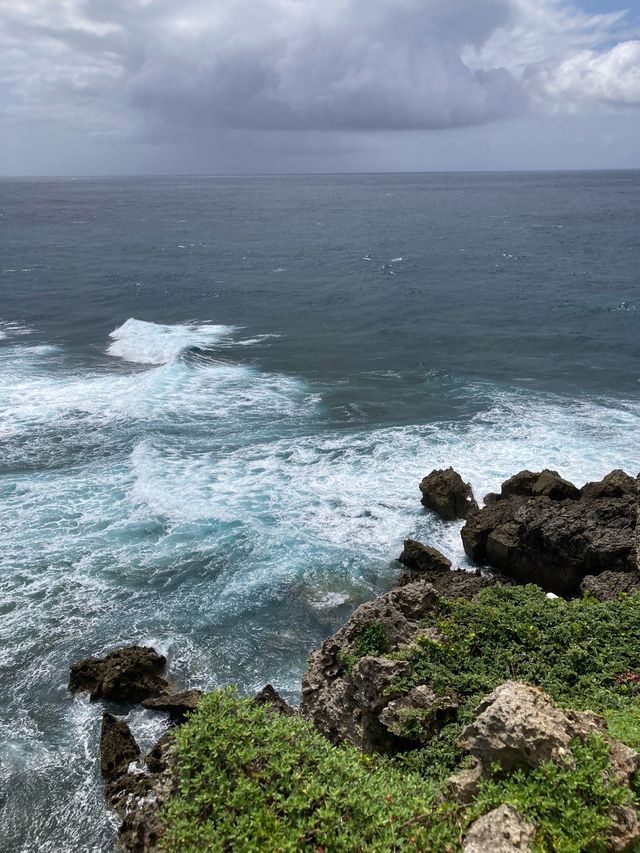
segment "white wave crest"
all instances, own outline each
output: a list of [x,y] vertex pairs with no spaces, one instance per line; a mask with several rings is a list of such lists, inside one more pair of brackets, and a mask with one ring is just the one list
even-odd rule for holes
[[216,343],[232,333],[234,327],[226,325],[192,324],[164,325],[130,318],[110,334],[112,341],[106,352],[111,355],[129,362],[154,365],[169,363],[188,347],[210,345]]

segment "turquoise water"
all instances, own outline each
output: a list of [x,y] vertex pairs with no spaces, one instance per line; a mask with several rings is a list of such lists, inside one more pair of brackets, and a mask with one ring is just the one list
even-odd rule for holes
[[[270,681],[295,702],[307,654],[362,601],[392,585],[404,537],[425,538],[464,566],[458,524],[444,525],[421,510],[416,482],[432,468],[453,464],[482,496],[515,470],[550,465],[580,484],[618,467],[639,471],[640,174],[594,174],[393,176],[1,182],[0,187],[0,565],[2,850],[112,850],[115,827],[103,804],[96,758],[101,708],[66,693],[69,662],[130,642],[151,643],[169,656],[171,676],[181,685],[209,687],[233,681],[249,693]],[[151,744],[164,720],[134,710],[130,722],[144,744]]]

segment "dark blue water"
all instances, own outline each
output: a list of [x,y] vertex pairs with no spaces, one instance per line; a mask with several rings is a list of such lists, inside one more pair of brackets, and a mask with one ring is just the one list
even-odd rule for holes
[[[611,173],[5,181],[0,183],[0,578],[2,850],[111,850],[115,829],[103,806],[96,761],[100,708],[66,694],[68,664],[76,658],[131,642],[151,643],[169,655],[172,676],[182,685],[211,686],[233,681],[249,692],[271,681],[294,701],[308,651],[343,621],[356,604],[389,586],[397,575],[396,557],[406,536],[425,538],[464,565],[457,525],[442,525],[420,509],[416,483],[432,467],[454,464],[482,495],[519,468],[550,465],[581,484],[616,467],[639,472],[640,172]],[[130,721],[145,745],[155,737],[163,721],[135,711]]]

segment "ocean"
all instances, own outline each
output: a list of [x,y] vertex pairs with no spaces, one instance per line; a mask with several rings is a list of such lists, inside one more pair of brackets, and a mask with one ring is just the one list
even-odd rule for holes
[[[428,542],[465,567],[457,523],[442,523],[420,507],[418,481],[433,468],[453,465],[481,497],[518,469],[552,467],[579,485],[619,467],[634,475],[640,470],[640,172],[1,180],[0,189],[0,848],[7,851],[113,851],[117,822],[103,805],[98,749],[102,706],[66,692],[70,662],[129,643],[151,644],[169,658],[169,675],[182,687],[210,688],[231,682],[247,694],[270,682],[295,703],[308,652],[341,625],[358,604],[391,587],[399,574],[398,555],[407,536]],[[127,717],[143,746],[149,747],[165,725],[163,717],[136,709]]]

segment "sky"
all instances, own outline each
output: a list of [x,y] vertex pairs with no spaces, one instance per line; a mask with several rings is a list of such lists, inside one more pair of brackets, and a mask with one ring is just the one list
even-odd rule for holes
[[195,174],[522,169],[640,168],[640,0],[621,4],[610,0],[401,0],[0,0],[0,175]]

